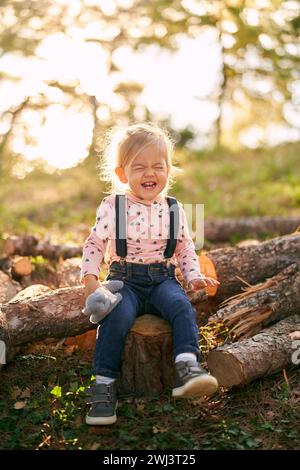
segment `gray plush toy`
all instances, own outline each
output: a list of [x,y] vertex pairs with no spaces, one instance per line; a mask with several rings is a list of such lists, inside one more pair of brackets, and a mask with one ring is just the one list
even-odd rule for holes
[[118,291],[122,289],[124,285],[123,281],[115,280],[110,280],[102,283],[101,287],[97,288],[94,292],[87,297],[85,305],[83,312],[90,315],[90,323],[97,323],[107,316],[113,309],[122,299],[122,295]]

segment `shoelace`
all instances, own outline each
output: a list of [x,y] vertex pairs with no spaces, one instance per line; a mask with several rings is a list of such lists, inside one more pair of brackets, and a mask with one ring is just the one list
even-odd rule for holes
[[97,390],[96,386],[86,389],[86,394],[87,392],[88,397],[85,399],[86,403],[92,404],[93,403],[105,403],[109,404],[113,402],[113,395],[110,391],[110,387],[108,384],[107,389],[107,391],[102,390],[104,391]]

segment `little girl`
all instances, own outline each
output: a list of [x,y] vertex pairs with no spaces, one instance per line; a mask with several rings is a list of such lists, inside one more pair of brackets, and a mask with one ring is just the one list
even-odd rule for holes
[[158,127],[150,124],[135,124],[125,128],[113,128],[103,155],[102,178],[111,181],[111,194],[103,199],[97,211],[95,224],[84,244],[82,264],[81,281],[85,286],[86,297],[102,286],[98,279],[101,264],[103,259],[110,268],[106,280],[118,280],[124,283],[120,292],[122,299],[99,324],[94,361],[95,384],[91,389],[91,398],[87,400],[91,406],[86,418],[87,424],[98,425],[115,423],[117,402],[116,385],[125,339],[137,317],[145,312],[147,303],[172,325],[173,353],[175,365],[175,381],[172,393],[173,397],[186,397],[208,395],[216,392],[218,381],[199,365],[198,329],[195,319],[195,312],[185,292],[175,277],[175,265],[179,267],[190,290],[198,290],[210,285],[219,285],[218,281],[201,274],[193,242],[189,234],[186,217],[182,205],[173,198],[167,196],[171,176],[177,170],[172,164],[173,143],[167,133]]

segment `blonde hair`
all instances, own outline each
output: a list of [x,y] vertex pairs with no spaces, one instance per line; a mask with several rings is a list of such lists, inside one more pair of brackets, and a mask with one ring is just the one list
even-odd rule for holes
[[108,192],[114,194],[118,192],[123,193],[129,186],[121,182],[115,172],[115,167],[124,167],[128,164],[143,150],[147,147],[153,145],[157,146],[159,151],[165,154],[166,158],[166,162],[170,167],[170,171],[167,184],[163,191],[165,196],[173,183],[175,175],[183,171],[172,164],[172,160],[174,149],[174,143],[168,131],[151,123],[143,122],[145,123],[138,123],[127,126],[115,126],[106,133],[103,140],[103,147],[100,158],[99,166],[101,179],[108,182],[110,186]]

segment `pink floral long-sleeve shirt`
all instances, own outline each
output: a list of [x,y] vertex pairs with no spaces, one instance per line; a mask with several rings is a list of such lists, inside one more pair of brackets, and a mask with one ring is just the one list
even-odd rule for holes
[[[152,202],[140,199],[129,190],[125,191],[127,224],[126,228],[127,250],[126,260],[129,262],[146,264],[164,262],[164,251],[166,247],[169,230],[170,213],[167,201],[162,195],[158,195]],[[115,195],[109,195],[103,199],[96,212],[96,221],[84,243],[81,272],[81,284],[85,275],[92,274],[98,278],[101,265],[103,261],[109,266],[114,261],[119,261],[120,257],[116,253],[116,239]],[[196,278],[202,277],[198,259],[193,242],[189,233],[187,220],[181,203],[179,203],[179,230],[176,248],[170,262],[179,267],[186,282]]]

